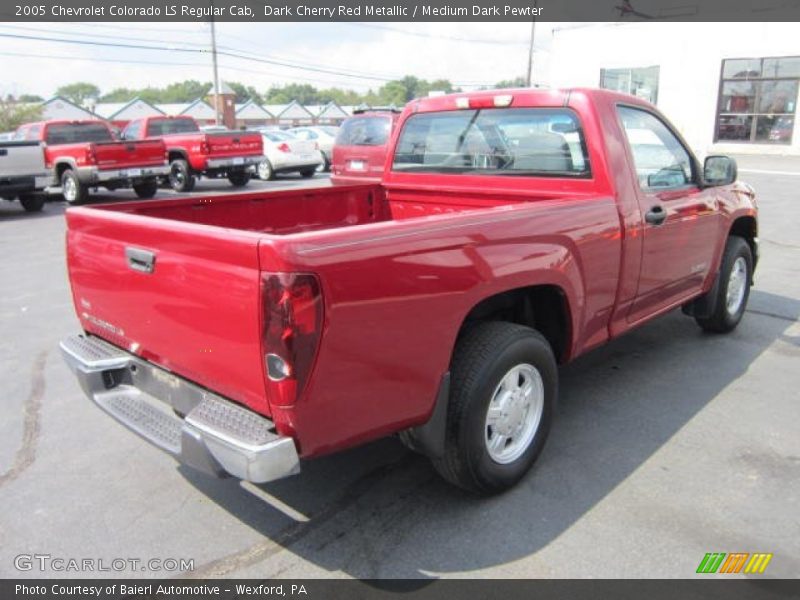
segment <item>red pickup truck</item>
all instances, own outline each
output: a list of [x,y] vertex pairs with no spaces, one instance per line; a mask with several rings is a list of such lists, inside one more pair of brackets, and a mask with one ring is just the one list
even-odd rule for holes
[[135,142],[117,140],[109,124],[100,120],[64,121],[51,120],[22,125],[15,134],[15,139],[19,140],[44,142],[45,167],[52,172],[52,186],[60,187],[65,200],[70,204],[80,204],[88,199],[90,188],[102,186],[110,190],[131,186],[139,198],[152,198],[158,190],[158,178],[169,173],[164,143],[159,140],[150,140]]
[[391,154],[381,183],[76,208],[67,211],[68,272],[83,334],[65,339],[60,347],[89,397],[120,421],[188,465],[261,483],[297,472],[301,461],[397,432],[407,445],[429,456],[446,479],[470,490],[492,494],[515,484],[533,464],[549,432],[557,391],[558,365],[679,306],[709,332],[730,332],[743,317],[758,256],[757,213],[753,189],[737,180],[735,161],[711,155],[701,165],[676,131],[652,105],[634,97],[606,91],[576,89],[563,91],[488,91],[415,100],[406,107],[390,143]]
[[192,190],[199,175],[215,178],[226,177],[234,187],[243,187],[249,182],[256,166],[264,159],[262,135],[258,132],[230,131],[209,133],[201,131],[196,121],[191,116],[153,116],[131,121],[124,130],[122,135],[125,140],[137,140],[155,138],[163,139],[167,147],[170,162],[169,183],[176,192],[187,192]]

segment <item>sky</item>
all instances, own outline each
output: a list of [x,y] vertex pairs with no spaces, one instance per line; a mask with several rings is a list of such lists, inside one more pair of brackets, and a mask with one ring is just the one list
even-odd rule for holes
[[[430,80],[443,78],[469,89],[526,74],[531,25],[527,23],[229,23],[216,23],[218,49],[238,56],[219,56],[220,79],[252,85],[258,90],[291,82],[364,91],[380,87],[386,80],[411,75]],[[208,23],[4,23],[0,24],[0,93],[17,95],[27,93],[50,97],[59,86],[77,81],[93,82],[105,93],[117,87],[141,88],[150,85],[159,87],[188,78],[211,82],[210,29]],[[544,68],[554,23],[541,23],[536,26],[534,77]],[[151,45],[158,49],[124,48],[90,44]],[[90,46],[23,38],[81,40]],[[288,63],[294,66],[267,64],[263,60]]]

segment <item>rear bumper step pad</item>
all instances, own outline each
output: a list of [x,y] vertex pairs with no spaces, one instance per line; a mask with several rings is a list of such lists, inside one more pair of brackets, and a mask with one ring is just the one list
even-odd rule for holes
[[61,341],[60,348],[66,362],[75,373],[84,392],[102,409],[128,428],[188,466],[218,476],[229,475],[255,483],[262,483],[282,478],[300,472],[299,459],[293,439],[277,434],[270,420],[93,336],[76,335]]

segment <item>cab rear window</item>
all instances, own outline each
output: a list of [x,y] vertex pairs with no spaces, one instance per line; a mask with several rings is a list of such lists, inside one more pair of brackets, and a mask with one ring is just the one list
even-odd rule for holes
[[160,119],[158,120],[152,120],[149,124],[149,130],[148,132],[150,136],[158,136],[181,133],[191,133],[200,131],[194,120],[190,119]]
[[591,173],[588,154],[582,129],[576,114],[568,109],[528,108],[483,109],[421,113],[411,116],[404,124],[393,159],[393,170],[407,172],[430,172],[456,174],[580,177],[590,177]]
[[354,117],[345,121],[338,131],[335,144],[345,146],[377,146],[386,144],[391,130],[391,119],[387,117]]
[[46,144],[51,145],[97,142],[106,142],[115,141],[108,128],[102,123],[65,123],[63,124],[55,124],[47,126]]

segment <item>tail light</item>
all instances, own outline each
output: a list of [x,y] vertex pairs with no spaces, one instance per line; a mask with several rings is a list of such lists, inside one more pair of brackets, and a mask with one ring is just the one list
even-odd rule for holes
[[317,151],[321,148],[319,148],[319,143],[315,142],[314,141],[314,146]]
[[86,149],[85,156],[86,164],[96,164],[96,155],[95,148],[93,144],[89,144]]
[[267,273],[262,278],[263,334],[262,339],[267,383],[270,403],[281,406],[292,405],[301,397],[312,370],[318,348],[323,322],[323,301],[320,282],[315,275],[299,273]]
[[291,150],[288,144],[284,142],[277,146],[277,149],[282,152],[286,153],[290,153],[292,151]]
[[201,154],[206,155],[210,154],[210,149],[207,140],[203,140],[200,145],[200,152]]

